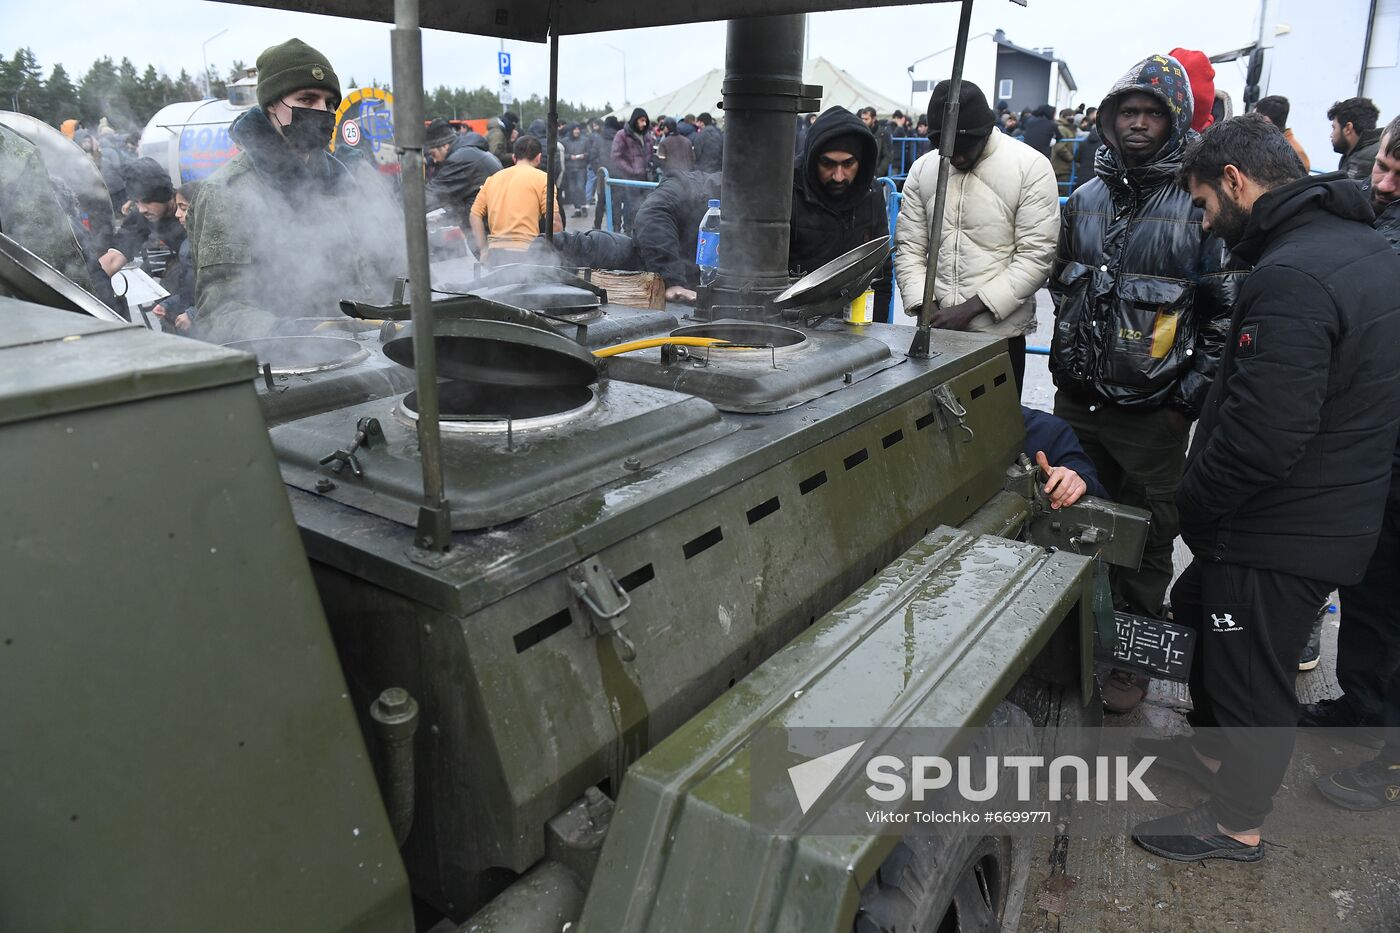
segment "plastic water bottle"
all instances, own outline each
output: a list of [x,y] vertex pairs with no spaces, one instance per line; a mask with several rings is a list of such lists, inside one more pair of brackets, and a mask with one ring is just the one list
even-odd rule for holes
[[696,263],[700,270],[700,284],[706,286],[712,284],[716,276],[718,265],[721,215],[719,199],[711,199],[708,203],[708,209],[699,226],[696,255]]

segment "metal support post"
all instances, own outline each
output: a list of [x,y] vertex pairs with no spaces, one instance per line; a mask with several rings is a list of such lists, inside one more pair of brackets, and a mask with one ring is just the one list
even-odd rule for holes
[[554,208],[557,200],[556,181],[556,170],[560,169],[557,159],[558,138],[557,133],[558,116],[557,105],[557,96],[559,37],[557,24],[552,17],[550,25],[550,50],[547,143],[548,149],[546,163],[547,178],[545,215],[546,219],[546,235],[550,244],[553,245],[554,225]]
[[443,551],[450,546],[451,521],[445,491],[439,419],[439,403],[428,250],[423,152],[425,141],[421,37],[418,0],[395,0],[395,26],[391,35],[393,85],[395,90],[394,113],[396,147],[399,151],[411,296],[410,301],[418,406],[417,429],[423,475],[424,495],[419,514],[415,543],[424,550]]
[[959,100],[973,4],[974,0],[962,0],[957,42],[938,149],[940,156],[933,213],[930,221],[926,275],[916,333],[909,352],[911,357],[928,359],[931,355],[931,320],[936,307],[934,292],[950,169],[950,161],[957,138],[957,129],[960,104]]

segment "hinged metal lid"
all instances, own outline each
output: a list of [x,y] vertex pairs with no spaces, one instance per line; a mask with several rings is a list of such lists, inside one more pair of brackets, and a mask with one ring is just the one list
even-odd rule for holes
[[[445,378],[472,382],[523,387],[588,385],[598,380],[597,360],[591,353],[573,341],[552,331],[496,320],[442,320],[435,322],[434,333],[438,373]],[[410,367],[414,365],[412,335],[415,328],[410,324],[384,346],[384,353],[393,361]]]
[[890,252],[890,238],[886,236],[871,241],[836,258],[804,276],[778,296],[773,302],[774,308],[812,307],[829,302],[848,302],[859,296],[865,289]]

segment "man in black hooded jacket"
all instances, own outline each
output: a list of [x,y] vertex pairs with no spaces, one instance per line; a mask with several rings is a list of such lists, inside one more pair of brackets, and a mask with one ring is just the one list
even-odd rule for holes
[[1252,113],[1210,127],[1183,157],[1180,176],[1211,231],[1254,268],[1240,289],[1214,384],[1202,410],[1179,493],[1182,533],[1195,558],[1171,591],[1175,620],[1198,631],[1191,682],[1193,736],[1156,742],[1155,754],[1199,775],[1212,793],[1199,807],[1139,825],[1133,838],[1152,853],[1182,861],[1214,857],[1254,862],[1264,855],[1259,833],[1291,757],[1298,708],[1294,684],[1297,660],[1320,602],[1337,585],[1359,582],[1375,545],[1391,479],[1391,461],[1400,424],[1400,374],[1391,357],[1400,339],[1400,265],[1383,236],[1371,229],[1372,209],[1356,185],[1340,173],[1309,178],[1283,134],[1263,117]]
[[472,206],[486,179],[502,169],[496,157],[474,144],[467,134],[458,134],[444,118],[437,118],[428,127],[425,145],[432,172],[426,186],[426,206],[429,211],[445,207],[459,228],[465,232],[470,230],[469,219]]
[[667,301],[694,302],[701,272],[695,261],[698,227],[708,208],[708,200],[721,198],[721,173],[687,171],[668,176],[649,196],[637,214],[633,237],[644,269],[659,274],[665,283]]
[[[1190,422],[1197,416],[1218,362],[1241,272],[1230,272],[1225,244],[1201,228],[1201,212],[1174,182],[1183,149],[1191,136],[1192,95],[1185,69],[1171,56],[1154,55],[1135,65],[1105,98],[1097,116],[1104,143],[1096,155],[1096,178],[1076,190],[1062,210],[1060,239],[1048,286],[1057,311],[1049,364],[1057,389],[1053,411],[1073,426],[1115,501],[1151,510],[1151,522],[1140,567],[1135,571],[1112,568],[1114,601],[1130,613],[1161,618],[1173,571],[1172,550],[1178,527],[1176,492],[1184,466]],[[1147,681],[1117,672],[1104,683],[1104,703],[1113,712],[1125,712],[1141,701]]]
[[[890,233],[883,190],[873,184],[878,147],[875,136],[860,119],[843,107],[832,107],[821,114],[808,132],[806,146],[795,165],[790,235],[789,265],[792,275],[802,276],[850,250]],[[875,281],[875,321],[888,321],[892,289],[891,263],[887,260]]]

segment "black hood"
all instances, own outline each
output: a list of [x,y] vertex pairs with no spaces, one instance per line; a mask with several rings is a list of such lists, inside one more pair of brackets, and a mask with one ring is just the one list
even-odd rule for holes
[[647,113],[643,108],[637,107],[633,111],[631,116],[626,124],[629,131],[639,135],[643,132],[637,125],[637,121],[642,118],[647,118],[650,125],[650,119]]
[[[811,126],[806,137],[804,149],[796,164],[797,183],[808,199],[817,201],[834,210],[844,209],[858,202],[865,197],[874,178],[878,147],[875,137],[858,117],[845,108],[837,106],[824,111]],[[850,135],[858,137],[861,151],[857,153],[859,164],[857,175],[844,198],[837,201],[832,200],[817,179],[817,157],[829,148],[832,139]]]
[[1359,186],[1341,171],[1328,174],[1308,176],[1280,186],[1260,196],[1255,202],[1242,241],[1231,250],[1236,257],[1251,264],[1257,263],[1269,241],[1283,229],[1289,226],[1302,214],[1315,211],[1329,213],[1344,219],[1372,225],[1376,219],[1370,202]]

